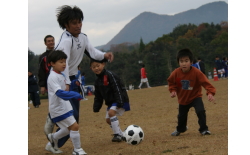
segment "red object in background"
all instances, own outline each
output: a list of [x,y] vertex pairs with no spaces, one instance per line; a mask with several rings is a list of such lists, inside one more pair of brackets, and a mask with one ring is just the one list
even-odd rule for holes
[[219,81],[217,73],[216,68],[214,68],[214,81]]
[[146,73],[147,75],[145,68],[141,68],[141,78],[147,78]]

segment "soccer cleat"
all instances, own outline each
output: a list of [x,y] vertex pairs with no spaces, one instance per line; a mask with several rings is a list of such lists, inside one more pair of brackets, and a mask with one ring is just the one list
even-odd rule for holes
[[176,129],[172,134],[171,132],[171,136],[179,136],[180,135],[180,131],[179,133]]
[[47,137],[51,144],[54,149],[57,150],[59,149],[57,143],[59,142],[53,138],[53,134],[51,133],[47,135]]
[[201,135],[211,135],[211,132],[207,130],[205,130],[199,133],[203,134]]
[[112,138],[112,142],[119,142],[124,141],[124,140],[123,136],[118,134],[114,134],[114,137]]
[[188,130],[188,127],[186,125],[186,130],[183,132],[180,132],[176,130],[172,133],[171,132],[171,136],[179,136],[181,134],[179,133],[183,133]]
[[52,121],[48,115],[47,116],[46,122],[44,128],[44,132],[47,136],[48,134],[53,132],[54,126],[55,125]]
[[45,148],[45,150],[49,151],[55,154],[63,153],[64,152],[59,149],[55,150],[52,146],[52,145],[47,144]]
[[87,153],[81,148],[79,149],[74,149],[72,154],[75,155],[87,155]]

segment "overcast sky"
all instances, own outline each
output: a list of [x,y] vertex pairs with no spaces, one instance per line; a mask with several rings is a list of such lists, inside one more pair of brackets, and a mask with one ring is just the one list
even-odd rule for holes
[[[159,14],[164,14],[171,15],[192,9],[196,9],[202,5],[212,2],[214,2],[217,0],[104,0],[44,0],[28,0],[28,47],[36,54],[40,54],[44,52],[46,47],[43,40],[46,35],[50,34],[55,37],[55,42],[57,43],[59,38],[64,30],[60,29],[56,19],[56,8],[63,5],[75,5],[82,9],[84,17],[82,28],[82,32],[87,35],[92,45],[95,46],[104,45],[114,37],[124,26],[141,13],[146,11],[153,12]],[[228,3],[228,0],[222,0],[224,1]]]

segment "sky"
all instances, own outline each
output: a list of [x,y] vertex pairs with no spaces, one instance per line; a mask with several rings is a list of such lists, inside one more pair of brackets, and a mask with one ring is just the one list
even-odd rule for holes
[[[127,24],[134,18],[141,13],[146,11],[155,13],[160,14],[171,15],[192,9],[196,9],[202,5],[217,1],[215,0],[104,0],[66,0],[44,0],[40,1],[34,0],[28,0],[28,48],[36,54],[41,54],[45,51],[46,47],[44,44],[44,37],[49,34],[53,35],[55,38],[55,43],[57,43],[63,31],[59,26],[56,19],[56,8],[63,5],[77,6],[83,11],[84,17],[82,28],[82,32],[87,35],[91,43],[94,47],[106,44]],[[221,0],[224,1],[228,3],[228,0]]]

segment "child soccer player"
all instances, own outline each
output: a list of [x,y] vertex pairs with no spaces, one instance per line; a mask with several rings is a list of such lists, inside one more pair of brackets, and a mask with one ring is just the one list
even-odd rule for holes
[[194,107],[196,113],[198,117],[198,122],[200,127],[199,132],[203,135],[209,135],[211,134],[206,123],[206,116],[204,106],[202,99],[202,87],[206,88],[206,93],[210,102],[214,102],[215,98],[214,97],[216,90],[211,84],[206,77],[200,70],[196,68],[191,66],[193,60],[193,56],[192,52],[188,49],[183,49],[178,52],[177,57],[177,61],[179,64],[181,66],[173,71],[168,79],[168,83],[169,87],[170,95],[172,98],[178,95],[179,109],[178,120],[178,124],[175,131],[170,135],[174,136],[178,136],[187,130],[187,120],[188,112],[191,107]]
[[117,116],[121,116],[124,112],[125,111],[129,111],[130,109],[129,99],[127,93],[127,92],[121,79],[114,73],[105,69],[105,62],[103,61],[97,61],[92,59],[90,63],[90,67],[95,74],[96,74],[97,78],[95,82],[95,95],[93,107],[93,111],[95,112],[99,112],[103,104],[103,100],[105,100],[105,104],[109,107],[107,107],[106,116],[106,122],[109,124],[113,131],[114,135],[113,139],[112,137],[112,142],[121,142],[123,139],[123,133],[120,128],[119,123]]
[[63,73],[61,73],[65,70],[66,66],[66,62],[67,56],[64,52],[60,50],[56,50],[56,51],[51,52],[48,57],[48,61],[54,69],[50,72],[47,83],[48,83],[49,106],[49,110],[52,122],[57,124],[60,128],[57,132],[48,134],[48,139],[52,145],[55,150],[58,150],[58,140],[63,137],[69,134],[74,147],[73,153],[71,154],[76,155],[85,155],[86,153],[81,147],[80,137],[79,130],[79,126],[75,119],[73,115],[73,110],[72,106],[68,100],[73,98],[79,100],[83,99],[79,93],[72,91],[65,91],[66,87],[66,79]]

